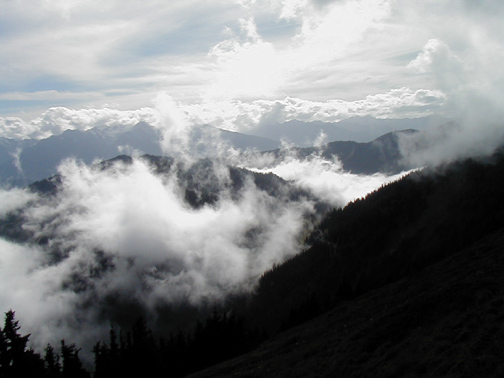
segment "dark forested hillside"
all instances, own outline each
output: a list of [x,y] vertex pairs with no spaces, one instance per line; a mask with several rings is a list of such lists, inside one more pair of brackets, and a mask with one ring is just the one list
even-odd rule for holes
[[[504,341],[501,324],[504,317],[504,282],[502,278],[504,221],[504,200],[502,196],[504,181],[504,155],[500,151],[487,160],[467,160],[437,169],[414,173],[340,209],[332,211],[310,237],[311,248],[265,274],[248,310],[250,318],[277,335],[254,352],[195,375],[195,377],[227,377],[235,376],[264,377],[286,375],[295,377],[326,376],[359,377],[402,377],[407,376],[500,377],[504,372],[502,360]],[[304,321],[325,312],[312,321]]]
[[296,324],[322,310],[330,308],[343,300],[354,298],[368,291],[399,279],[413,275],[425,267],[450,255],[470,245],[486,235],[504,226],[504,199],[502,195],[504,184],[504,156],[499,152],[488,161],[466,160],[442,168],[414,173],[397,182],[388,185],[370,194],[364,199],[356,200],[342,209],[336,209],[329,213],[307,241],[313,246],[306,251],[268,272],[261,278],[255,299],[250,310],[261,325],[274,332],[287,326]]
[[504,229],[500,229],[467,248],[417,273],[348,301],[344,301],[328,312],[275,336],[252,352],[190,376],[192,378],[218,378],[239,377],[260,378],[286,376],[294,378],[326,377],[391,378],[416,377],[472,377],[499,378],[504,375],[504,327],[504,281],[502,277],[504,266]]

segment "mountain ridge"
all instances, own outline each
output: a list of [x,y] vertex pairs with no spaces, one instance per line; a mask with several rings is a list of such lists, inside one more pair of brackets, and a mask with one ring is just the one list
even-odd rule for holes
[[[420,133],[419,130],[407,129],[389,132],[369,142],[341,141],[334,141],[318,147],[293,147],[289,149],[289,153],[294,153],[298,158],[303,159],[307,158],[311,155],[318,155],[324,159],[331,160],[335,158],[341,162],[343,170],[355,174],[361,174],[368,175],[377,173],[396,174],[406,170],[417,168],[404,162],[401,152],[401,147],[399,141],[399,137]],[[283,154],[282,150],[275,150],[271,152],[279,158]]]
[[[141,122],[131,128],[119,133],[115,128],[110,130],[97,127],[84,131],[74,130],[66,130],[62,134],[39,140],[29,140],[19,141],[8,139],[3,139],[0,148],[0,181],[8,185],[23,186],[50,176],[56,173],[56,169],[62,160],[72,157],[82,161],[86,164],[90,164],[96,160],[106,160],[125,153],[131,154],[135,153],[155,155],[162,155],[163,151],[160,144],[162,136],[160,131],[144,122]],[[233,133],[208,126],[202,126],[193,128],[190,143],[194,149],[207,143],[207,133],[237,149],[244,150],[249,148],[261,150],[277,148],[278,144],[274,141],[260,137],[237,133]],[[212,145],[205,150],[210,153],[216,153]]]
[[265,136],[278,140],[285,140],[289,143],[299,147],[309,147],[314,145],[316,141],[322,140],[322,143],[328,143],[334,141],[355,141],[361,143],[367,143],[383,135],[393,131],[407,129],[414,129],[422,131],[439,126],[447,122],[447,119],[435,116],[429,116],[420,118],[404,119],[379,119],[368,116],[363,117],[355,116],[336,122],[331,122],[315,121],[309,122],[298,120],[292,120],[281,123],[277,122],[262,121],[259,126],[250,132],[252,135]]

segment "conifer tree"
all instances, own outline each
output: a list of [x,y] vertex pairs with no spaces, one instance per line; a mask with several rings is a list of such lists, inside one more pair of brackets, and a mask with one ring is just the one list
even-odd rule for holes
[[32,376],[44,376],[44,364],[41,357],[31,349],[27,349],[27,343],[30,335],[23,336],[18,332],[20,329],[19,321],[15,320],[15,311],[9,310],[5,315],[4,327],[0,331],[0,377],[4,378]]
[[61,366],[59,360],[59,355],[55,353],[54,349],[49,343],[45,349],[44,348],[45,353],[44,358],[44,364],[47,378],[61,378]]
[[75,344],[66,345],[64,340],[61,340],[62,371],[62,378],[89,378],[89,373],[82,367],[82,363],[78,355],[80,349],[77,348]]

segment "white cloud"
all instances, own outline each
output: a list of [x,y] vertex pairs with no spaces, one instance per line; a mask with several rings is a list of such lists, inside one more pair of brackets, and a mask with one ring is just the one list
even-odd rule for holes
[[139,122],[143,121],[155,126],[159,124],[159,113],[155,110],[151,108],[142,108],[137,110],[125,111],[104,108],[102,109],[80,109],[78,110],[61,107],[47,109],[41,116],[28,122],[16,117],[0,117],[0,136],[8,138],[18,139],[29,138],[40,139],[59,134],[66,130],[80,130],[84,131],[96,127],[109,127],[120,126],[126,128],[131,127]]
[[434,85],[446,94],[445,112],[455,120],[455,124],[429,133],[404,137],[402,146],[404,155],[414,164],[433,165],[449,162],[455,159],[488,154],[498,147],[504,144],[504,129],[503,125],[504,113],[501,105],[504,100],[504,91],[501,84],[504,80],[504,70],[500,63],[504,57],[498,36],[489,33],[494,27],[492,21],[493,15],[489,15],[489,28],[472,27],[471,22],[468,26],[467,37],[461,48],[454,42],[453,46],[457,47],[457,53],[452,45],[438,39],[430,39],[416,58],[410,62],[409,67],[417,71],[422,76],[428,74]]
[[[104,4],[92,1],[70,3],[48,2],[39,9],[22,1],[5,8],[5,23],[11,27],[12,33],[1,36],[2,76],[13,90],[5,93],[6,97],[20,101],[30,93],[56,91],[56,96],[46,96],[45,103],[60,105],[60,98],[66,95],[86,107],[89,103],[102,108],[105,102],[123,104],[144,92],[154,93],[160,89],[167,89],[176,100],[188,104],[201,98],[224,99],[247,99],[295,97],[323,101],[336,98],[349,99],[363,98],[370,93],[383,93],[390,89],[378,86],[394,66],[386,62],[380,52],[388,43],[379,39],[384,29],[383,23],[390,11],[387,3],[347,1],[325,2],[324,6],[305,1],[275,2],[255,1],[240,5],[224,1],[203,4],[199,2],[169,3],[150,1],[144,4],[111,2]],[[287,18],[294,19],[299,28],[288,35],[275,30]],[[378,75],[366,73],[371,58]],[[257,27],[258,20],[263,30],[268,30],[270,38],[265,38]],[[358,91],[348,85],[356,79],[360,82]],[[99,94],[104,90],[115,94],[107,99]],[[401,88],[409,84],[396,82],[394,86]],[[357,55],[356,51],[370,51],[364,55]],[[32,96],[32,100],[41,101],[40,96]],[[370,42],[370,35],[377,36]]]
[[[72,101],[72,107],[132,109],[143,107],[160,89],[167,89],[192,124],[200,121],[233,130],[248,131],[264,119],[280,122],[291,119],[337,121],[352,115],[370,115],[381,118],[417,117],[435,112],[459,119],[482,145],[491,136],[499,135],[502,94],[502,17],[504,9],[498,1],[491,0],[475,5],[466,1],[314,1],[300,0],[278,1],[223,1],[210,3],[149,1],[145,4],[110,2],[42,2],[34,5],[25,1],[7,2],[0,16],[0,21],[5,27],[0,35],[0,76],[6,85],[0,97],[5,103],[3,115],[14,102],[16,111],[24,104],[28,106]],[[1,119],[3,136],[23,137],[31,134],[40,137],[60,132],[71,125],[55,125],[6,117]],[[288,21],[293,29],[284,34],[273,31]]]
[[282,85],[283,75],[277,52],[272,44],[263,41],[257,32],[253,19],[239,19],[242,36],[235,36],[214,46],[210,52],[210,56],[216,59],[215,75],[210,86],[203,95],[210,100],[241,98],[253,98],[268,97],[274,94],[278,87]]
[[379,173],[371,175],[358,175],[343,171],[341,163],[337,159],[329,160],[322,158],[319,154],[315,153],[304,159],[300,159],[295,155],[290,155],[287,150],[283,159],[274,159],[270,161],[259,161],[257,165],[252,161],[245,165],[248,168],[262,173],[271,172],[286,180],[293,182],[301,188],[307,190],[327,202],[336,207],[342,207],[356,199],[361,198],[385,184],[399,179],[408,172],[392,175],[387,175]]
[[450,49],[444,42],[437,39],[430,39],[424,47],[422,52],[412,61],[408,65],[408,67],[413,69],[420,73],[434,72],[446,74],[447,73],[456,72],[460,71],[461,61]]
[[34,200],[36,196],[32,193],[28,191],[21,189],[12,189],[8,190],[0,189],[0,218],[4,217],[10,212],[23,207],[27,205],[30,201]]
[[[154,175],[146,163],[136,159],[131,166],[118,164],[105,171],[80,165],[73,161],[68,161],[60,167],[63,183],[62,189],[55,198],[39,198],[22,212],[25,230],[33,233],[35,238],[48,236],[48,243],[44,247],[13,243],[0,239],[0,307],[7,311],[10,307],[16,310],[26,332],[32,333],[31,341],[41,348],[48,342],[57,343],[62,337],[90,350],[98,335],[104,339],[111,319],[102,317],[109,297],[136,302],[153,315],[160,306],[171,303],[187,302],[197,304],[207,301],[218,301],[230,293],[251,290],[264,271],[299,251],[298,236],[305,225],[304,215],[312,211],[311,203],[306,201],[290,202],[275,198],[256,188],[252,181],[246,181],[240,195],[233,200],[223,185],[230,181],[228,167],[215,163],[211,185],[221,190],[221,198],[215,204],[193,209],[184,200],[184,189],[174,174],[161,177]],[[27,196],[22,191],[0,192],[2,214],[26,204]]]
[[[439,110],[445,102],[445,96],[442,91],[422,89],[414,91],[407,88],[398,88],[382,94],[370,95],[361,100],[351,101],[336,100],[320,101],[311,101],[289,97],[282,100],[256,100],[252,101],[226,100],[201,102],[188,105],[175,101],[173,97],[162,91],[158,93],[154,101],[155,108],[146,107],[135,110],[123,110],[108,108],[71,109],[63,107],[51,108],[29,122],[17,117],[0,117],[0,136],[13,139],[32,138],[43,138],[59,134],[68,129],[86,130],[96,126],[105,127],[121,126],[130,127],[141,121],[160,127],[165,131],[169,131],[171,136],[166,136],[166,140],[184,138],[192,125],[210,124],[216,127],[234,131],[249,132],[263,122],[284,122],[292,120],[335,122],[354,116],[372,116],[378,118],[416,118],[429,115]],[[167,127],[167,125],[178,125],[175,127]]]
[[414,91],[407,88],[398,88],[385,93],[367,96],[365,99],[353,101],[336,100],[320,101],[310,101],[302,99],[289,97],[282,100],[226,101],[199,103],[181,107],[187,114],[190,122],[197,124],[211,124],[217,127],[242,132],[252,131],[259,123],[266,123],[285,122],[294,119],[308,121],[337,122],[353,116],[372,116],[378,118],[416,118],[430,115],[442,108],[446,99],[444,93],[438,90],[419,89]]

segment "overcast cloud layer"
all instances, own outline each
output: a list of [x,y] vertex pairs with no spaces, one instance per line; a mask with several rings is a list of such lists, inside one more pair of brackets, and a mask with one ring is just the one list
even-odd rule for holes
[[[222,110],[256,104],[257,100],[301,99],[301,103],[328,109],[336,108],[385,116],[416,115],[437,110],[443,103],[438,91],[457,90],[461,78],[481,79],[487,76],[501,78],[499,52],[503,6],[499,0],[480,2],[463,1],[387,0],[378,2],[370,0],[326,1],[304,0],[271,1],[257,0],[236,0],[167,2],[152,0],[141,3],[113,1],[37,1],[2,1],[0,44],[1,111],[3,116],[19,116],[28,122],[50,107],[133,109],[152,106],[152,100],[160,90],[166,91],[179,103],[215,110],[213,104]],[[482,89],[493,85],[487,80],[472,83]]]

